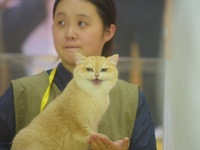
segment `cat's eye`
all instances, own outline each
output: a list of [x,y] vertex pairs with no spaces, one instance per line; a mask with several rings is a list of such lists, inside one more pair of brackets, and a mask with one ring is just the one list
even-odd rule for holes
[[101,72],[105,72],[109,69],[106,68],[103,68],[102,67]]
[[86,68],[87,71],[92,72],[94,70],[91,68]]

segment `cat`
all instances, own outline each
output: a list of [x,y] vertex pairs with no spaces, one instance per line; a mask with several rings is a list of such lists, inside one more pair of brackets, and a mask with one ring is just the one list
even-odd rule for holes
[[87,142],[91,134],[99,132],[98,131],[97,127],[100,120],[107,109],[109,105],[109,93],[112,88],[116,84],[118,77],[118,71],[116,66],[119,58],[118,54],[113,55],[109,57],[97,56],[90,56],[86,57],[79,53],[75,53],[74,58],[75,58],[76,66],[73,72],[73,78],[68,84],[60,95],[53,100],[40,114],[33,119],[29,125],[20,131],[14,138],[11,150],[85,150],[89,149]]

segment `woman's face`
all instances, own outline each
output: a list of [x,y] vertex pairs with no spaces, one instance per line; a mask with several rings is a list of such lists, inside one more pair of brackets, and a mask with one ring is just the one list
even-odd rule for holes
[[103,27],[103,23],[99,15],[95,6],[91,3],[85,0],[61,0],[58,5],[54,16],[53,31],[54,42],[56,50],[59,56],[62,60],[63,65],[69,70],[72,71],[75,65],[74,56],[74,52],[79,52],[85,56],[96,55],[101,55],[104,44],[112,38],[114,34],[115,30],[115,26],[113,25],[106,29]]

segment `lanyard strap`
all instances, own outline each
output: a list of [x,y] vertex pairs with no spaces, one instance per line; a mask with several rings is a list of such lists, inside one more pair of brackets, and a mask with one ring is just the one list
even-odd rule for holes
[[54,68],[51,72],[49,76],[49,84],[45,92],[45,93],[42,98],[40,106],[40,112],[42,112],[46,105],[48,101],[50,93],[50,89],[54,78],[56,72],[56,68]]

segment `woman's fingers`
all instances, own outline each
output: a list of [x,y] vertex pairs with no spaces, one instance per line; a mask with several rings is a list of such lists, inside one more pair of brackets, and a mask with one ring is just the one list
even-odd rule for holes
[[88,142],[91,146],[93,150],[127,150],[129,146],[129,139],[130,138],[126,137],[122,140],[119,140],[114,142],[110,140],[107,136],[100,134],[93,134],[90,136],[90,140]]

